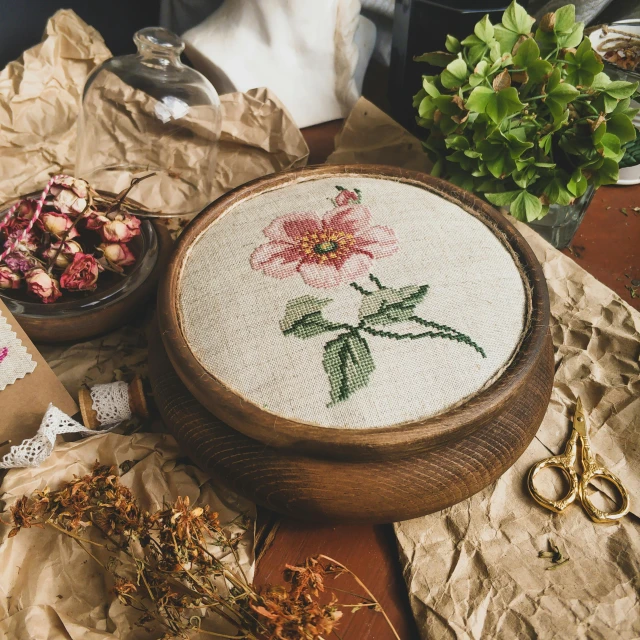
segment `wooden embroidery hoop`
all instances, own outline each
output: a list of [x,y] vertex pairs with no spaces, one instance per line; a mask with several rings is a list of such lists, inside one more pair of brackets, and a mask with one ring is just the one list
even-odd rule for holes
[[[482,200],[453,185],[419,172],[377,165],[315,166],[286,172],[253,181],[227,194],[210,205],[190,224],[180,238],[159,291],[158,319],[164,347],[174,369],[189,391],[211,413],[238,431],[269,446],[302,454],[340,459],[378,460],[406,457],[457,441],[489,425],[504,413],[513,409],[523,394],[532,394],[533,382],[542,376],[538,401],[545,408],[551,391],[553,357],[548,347],[549,306],[546,285],[541,267],[527,243],[506,218]],[[460,406],[428,419],[373,429],[335,429],[290,421],[275,415],[237,395],[208,372],[194,357],[181,329],[177,300],[181,267],[194,241],[230,207],[246,199],[288,184],[325,177],[345,178],[349,176],[382,178],[402,182],[428,190],[456,204],[491,228],[511,252],[519,266],[530,300],[528,318],[519,349],[504,371],[491,385]]]

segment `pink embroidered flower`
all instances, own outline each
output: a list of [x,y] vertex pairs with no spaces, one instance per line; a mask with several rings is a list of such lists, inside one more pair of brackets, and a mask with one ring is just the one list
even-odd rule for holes
[[252,269],[264,271],[265,275],[281,279],[300,273],[305,283],[316,288],[329,288],[361,278],[371,270],[374,260],[392,255],[399,247],[393,230],[384,226],[371,226],[371,213],[367,207],[357,204],[338,207],[322,216],[312,212],[297,212],[278,217],[262,231],[270,241],[256,248],[250,258]]
[[334,200],[334,202],[337,207],[344,206],[351,204],[359,204],[361,200],[361,196],[359,191],[352,191],[345,189],[340,188],[339,193]]
[[20,274],[15,272],[7,266],[1,265],[0,268],[0,289],[19,289],[21,284],[21,278]]
[[25,277],[28,291],[39,297],[44,304],[55,302],[61,295],[59,285],[55,278],[41,268],[35,268],[28,272]]
[[0,349],[0,363],[7,357],[8,353],[8,347],[4,347]]

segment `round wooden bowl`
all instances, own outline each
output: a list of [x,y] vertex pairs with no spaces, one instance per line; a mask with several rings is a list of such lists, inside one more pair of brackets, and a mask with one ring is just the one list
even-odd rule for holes
[[57,310],[55,304],[49,305],[30,303],[29,307],[39,309],[36,313],[23,313],[25,305],[7,295],[2,295],[3,299],[29,337],[36,343],[50,343],[78,342],[108,333],[134,319],[151,296],[155,294],[160,277],[167,265],[173,246],[173,240],[165,225],[153,219],[151,222],[157,244],[155,263],[146,278],[136,287],[126,294],[99,302],[90,308],[84,308],[81,312]]
[[393,522],[417,517],[443,509],[467,498],[493,482],[517,460],[533,438],[544,415],[551,393],[553,378],[553,349],[550,335],[545,335],[525,390],[500,415],[464,437],[434,446],[429,450],[392,460],[333,460],[293,453],[268,446],[229,427],[198,402],[173,369],[157,331],[151,337],[149,353],[149,371],[155,402],[165,423],[188,455],[219,482],[265,507],[295,518],[317,521],[364,522]]
[[[343,499],[366,518],[386,520],[406,518],[445,506],[482,488],[510,466],[532,438],[548,405],[553,375],[553,357],[548,336],[549,302],[542,269],[527,243],[505,217],[479,198],[449,183],[418,172],[389,167],[369,165],[315,167],[286,172],[254,181],[233,191],[211,204],[190,224],[180,238],[159,291],[158,318],[162,340],[175,373],[164,364],[164,373],[156,375],[156,386],[163,389],[158,398],[170,425],[190,451],[198,451],[199,460],[221,462],[213,444],[225,439],[244,445],[247,455],[237,457],[253,470],[228,469],[231,483],[236,473],[249,480],[242,492],[278,510],[292,512],[295,492],[278,498],[272,483],[268,492],[251,486],[270,463],[288,478],[297,474],[298,505],[307,516],[315,510],[342,518],[348,513],[332,503],[347,485],[350,497]],[[371,177],[420,188],[458,206],[490,229],[510,255],[519,270],[527,298],[524,328],[516,352],[497,378],[472,397],[435,416],[374,428],[334,428],[285,418],[240,395],[205,368],[195,356],[184,334],[178,300],[182,269],[197,239],[227,213],[241,204],[283,187],[329,177],[339,184]],[[394,507],[390,496],[400,499],[403,490],[412,496],[408,503]],[[396,464],[384,467],[390,460],[398,460],[400,475],[392,481]],[[251,438],[240,440],[222,422]],[[450,479],[436,482],[435,468]],[[320,495],[331,484],[335,489],[324,500]],[[162,382],[170,378],[177,389],[174,393]],[[374,486],[385,494],[373,499],[370,494]],[[208,433],[213,445],[204,447]],[[304,496],[306,491],[317,492],[316,497]],[[320,459],[312,464],[308,456],[312,456]],[[455,476],[459,487],[450,486]],[[431,493],[420,498],[419,491]],[[328,479],[319,481],[324,472]],[[176,403],[185,410],[175,410]]]

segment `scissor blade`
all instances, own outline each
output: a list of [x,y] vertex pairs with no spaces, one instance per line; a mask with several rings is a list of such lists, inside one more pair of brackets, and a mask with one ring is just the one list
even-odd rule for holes
[[587,433],[586,424],[586,417],[583,410],[582,403],[579,396],[576,405],[575,412],[573,420],[573,427],[578,433],[581,437],[586,437]]

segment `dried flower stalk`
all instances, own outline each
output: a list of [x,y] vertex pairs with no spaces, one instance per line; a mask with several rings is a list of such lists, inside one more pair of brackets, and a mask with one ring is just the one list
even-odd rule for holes
[[[188,496],[151,513],[141,508],[130,490],[121,484],[115,468],[96,464],[91,473],[68,482],[55,492],[47,488],[28,497],[23,495],[10,509],[13,527],[8,537],[16,536],[22,529],[50,527],[72,539],[113,577],[113,592],[123,604],[141,612],[138,624],[150,631],[161,630],[162,638],[189,638],[192,633],[221,638],[245,638],[255,640],[322,640],[334,632],[342,614],[341,609],[371,609],[382,613],[395,637],[400,638],[378,601],[357,576],[339,562],[323,555],[307,559],[302,566],[286,565],[285,576],[288,587],[274,586],[258,589],[247,580],[240,565],[237,550],[242,534],[231,537],[208,506],[191,508]],[[325,579],[350,575],[368,595],[359,597],[356,604],[340,603],[334,594],[325,594]],[[213,632],[209,613],[226,623],[229,633]],[[231,566],[222,562],[222,557],[233,558]],[[94,531],[99,541],[89,536]]]

